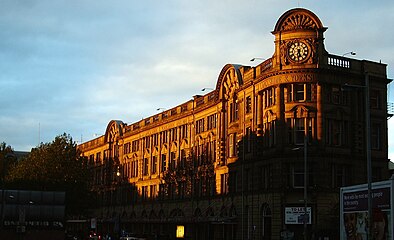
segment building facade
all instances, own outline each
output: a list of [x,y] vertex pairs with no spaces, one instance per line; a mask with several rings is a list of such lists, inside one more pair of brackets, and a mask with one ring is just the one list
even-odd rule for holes
[[[97,206],[91,217],[97,218],[98,232],[118,232],[122,230],[142,234],[175,237],[177,226],[184,225],[185,237],[191,239],[279,239],[287,234],[300,239],[305,232],[308,236],[339,237],[339,187],[367,182],[367,136],[366,106],[370,105],[370,143],[373,181],[388,179],[387,88],[386,64],[363,60],[358,60],[328,53],[324,45],[324,33],[326,29],[316,15],[309,10],[298,8],[285,12],[278,20],[272,33],[275,37],[275,50],[272,57],[255,66],[225,65],[218,76],[216,88],[207,94],[194,96],[191,100],[132,124],[114,120],[108,123],[105,135],[79,145],[82,154],[88,158],[92,171],[92,189],[98,193]],[[306,205],[308,218],[303,217]]]

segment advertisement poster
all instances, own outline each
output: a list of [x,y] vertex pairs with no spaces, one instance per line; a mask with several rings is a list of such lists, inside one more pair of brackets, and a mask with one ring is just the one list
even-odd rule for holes
[[[341,240],[367,240],[368,230],[368,190],[366,185],[361,185],[359,186],[355,186],[343,188],[341,190]],[[393,240],[393,218],[392,209],[393,205],[392,188],[392,181],[387,181],[374,184],[373,183],[371,192],[372,194],[372,239],[377,240]]]

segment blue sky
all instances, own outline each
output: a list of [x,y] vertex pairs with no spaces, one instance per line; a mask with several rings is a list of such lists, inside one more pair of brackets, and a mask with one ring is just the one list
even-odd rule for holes
[[[340,55],[350,51],[356,51],[354,58],[381,61],[388,64],[388,78],[394,78],[394,33],[392,29],[394,22],[394,1],[342,0],[321,1],[311,0],[246,0],[242,1],[228,0],[178,0],[160,1],[146,0],[142,1],[126,0],[109,1],[91,0],[18,0],[0,0],[0,142],[4,141],[16,150],[28,151],[39,143],[52,141],[54,137],[65,132],[78,141],[87,141],[104,132],[109,121],[115,119],[130,123],[157,113],[156,108],[170,108],[190,99],[206,87],[214,88],[218,75],[225,64],[230,63],[253,65],[249,60],[254,57],[270,58],[274,51],[274,37],[271,33],[279,17],[290,8],[303,7],[313,11],[328,29],[325,33],[325,47],[331,53]],[[390,158],[394,160],[394,119],[389,119]],[[389,102],[394,102],[394,90],[391,83],[388,90]]]

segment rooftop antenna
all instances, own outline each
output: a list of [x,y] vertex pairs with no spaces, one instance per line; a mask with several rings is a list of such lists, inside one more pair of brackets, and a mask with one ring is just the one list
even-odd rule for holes
[[40,136],[40,123],[39,121],[38,128],[38,146],[40,146],[40,141],[41,143]]

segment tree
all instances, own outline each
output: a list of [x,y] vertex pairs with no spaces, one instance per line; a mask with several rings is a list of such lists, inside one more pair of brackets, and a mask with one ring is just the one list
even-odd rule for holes
[[163,175],[164,194],[170,198],[179,197],[177,198],[206,196],[215,194],[215,183],[214,162],[212,156],[209,155],[206,149],[200,154],[195,154],[196,151],[190,150],[189,155],[184,159],[179,161],[174,168],[169,168]]
[[19,189],[39,190],[62,191],[66,191],[66,211],[78,211],[84,208],[88,204],[89,194],[88,188],[89,172],[87,166],[87,162],[85,158],[80,157],[76,144],[71,137],[65,133],[56,137],[52,142],[42,144],[36,148],[33,148],[31,152],[24,158],[19,161],[15,166],[11,168],[6,178],[7,183],[14,188]]
[[2,185],[4,183],[4,179],[8,172],[10,167],[11,166],[16,163],[16,158],[14,154],[13,153],[13,149],[8,145],[4,142],[3,142],[1,143],[0,144],[0,159],[1,163],[0,165],[1,181]]

